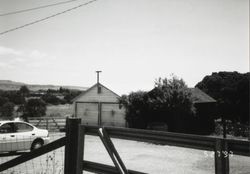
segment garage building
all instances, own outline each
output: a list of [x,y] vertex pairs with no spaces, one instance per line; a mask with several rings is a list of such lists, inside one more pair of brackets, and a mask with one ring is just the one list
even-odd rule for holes
[[74,115],[77,117],[82,119],[82,123],[88,125],[110,126],[121,127],[126,127],[125,112],[124,107],[120,107],[118,100],[121,97],[100,83],[97,83],[82,93],[77,97],[73,100],[74,106]]

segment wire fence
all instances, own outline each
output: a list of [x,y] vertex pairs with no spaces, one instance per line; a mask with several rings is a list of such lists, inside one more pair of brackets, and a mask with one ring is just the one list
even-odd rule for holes
[[[238,123],[233,123],[229,121],[226,121],[226,134],[229,135],[237,137],[245,137],[250,139],[250,127],[249,125],[245,125]],[[222,135],[223,133],[223,123],[220,121],[216,121],[215,124],[215,133],[218,135]]]
[[28,118],[29,122],[30,123],[39,128],[46,129],[52,132],[57,132],[64,131],[65,127],[66,119],[65,117],[50,115],[51,116],[41,117],[30,117]]
[[[64,147],[62,147],[43,155],[38,157],[21,164],[2,172],[1,174],[63,174],[64,170]],[[25,137],[23,137],[23,139],[14,139],[16,140],[9,143],[8,142],[8,147],[6,147],[7,144],[0,143],[1,152],[0,153],[0,164],[2,164],[15,158],[19,155],[26,153],[30,151],[28,145],[31,146],[28,142],[26,137],[26,141],[22,141]],[[56,140],[66,135],[64,134],[66,133],[50,133],[50,140],[51,142]],[[21,151],[17,150],[16,152],[17,148],[22,149]],[[10,151],[3,151],[6,150],[8,149]]]
[[[27,148],[20,151],[16,148],[25,146],[28,142],[21,141],[15,137],[17,141],[13,141],[5,148],[9,147],[10,151],[4,151],[1,145],[2,150],[0,154],[0,171],[4,174],[60,174],[65,172],[69,174],[73,173],[72,170],[84,170],[84,173],[94,172],[101,173],[105,173],[109,174],[116,170],[110,159],[115,151],[115,147],[127,166],[132,170],[128,173],[140,173],[144,172],[149,173],[194,173],[194,171],[198,173],[222,173],[228,174],[230,169],[230,174],[245,173],[250,172],[249,157],[249,141],[243,141],[190,135],[153,131],[109,127],[101,128],[97,126],[92,126],[80,125],[80,119],[68,119],[66,134],[61,132],[50,132],[49,136],[51,143],[28,154],[33,143],[28,144]],[[19,158],[19,162],[13,160]],[[132,171],[133,170],[139,170],[143,172]],[[16,157],[23,153],[25,154],[18,157]],[[31,143],[34,140],[30,139]],[[230,153],[226,155],[223,153]]]

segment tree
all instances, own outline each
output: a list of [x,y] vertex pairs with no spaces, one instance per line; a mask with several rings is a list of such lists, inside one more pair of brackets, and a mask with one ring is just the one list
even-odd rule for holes
[[1,96],[7,98],[8,98],[9,101],[15,104],[20,104],[24,103],[24,99],[18,91],[4,91]]
[[56,96],[50,93],[45,94],[47,95],[42,96],[42,99],[47,103],[51,104],[56,105],[60,104],[60,99]]
[[23,85],[25,86],[21,86],[19,90],[19,92],[23,97],[27,97],[29,95],[30,91],[27,86]]
[[25,110],[26,101],[26,97],[29,97],[27,96],[31,93],[30,92],[27,86],[23,85],[25,86],[21,86],[17,94],[19,97],[20,101],[19,104],[18,102],[19,106],[17,110],[18,113],[20,113],[24,114]]
[[59,93],[65,94],[66,93],[70,93],[70,90],[66,88],[60,87],[59,89]]
[[72,103],[72,101],[76,96],[81,95],[79,94],[83,91],[75,90],[71,90],[67,92],[64,94],[64,99],[65,99],[67,103]]
[[197,84],[196,86],[217,100],[217,105],[218,117],[222,117],[233,122],[239,122],[245,124],[249,123],[249,90],[250,72],[243,74],[236,72],[219,72],[217,73],[212,73],[212,75],[205,76],[202,81]]
[[46,113],[46,103],[41,99],[30,99],[30,101],[29,99],[25,105],[24,114],[23,113],[23,118],[32,117],[40,117],[45,115]]
[[4,97],[0,96],[0,107],[4,105],[5,103],[9,102],[9,99],[6,97]]
[[141,128],[146,128],[149,123],[156,122],[163,122],[167,123],[169,127],[169,131],[175,131],[179,132],[181,131],[185,131],[185,120],[193,116],[195,111],[192,98],[191,91],[187,87],[183,80],[176,77],[172,77],[171,79],[163,79],[159,78],[155,83],[154,89],[148,92],[142,92],[142,91],[130,93],[128,96],[125,95],[120,98],[120,103],[124,105],[126,110],[126,119],[128,122],[130,127]]
[[139,91],[137,92],[133,92],[128,95],[123,95],[119,100],[120,104],[125,107],[126,111],[126,121],[128,122],[129,126],[129,127],[136,128],[140,128],[144,129],[146,128],[149,121],[148,116],[147,118],[148,113],[147,111],[148,107],[147,98],[147,92]]
[[1,117],[12,117],[13,115],[14,109],[14,105],[15,107],[14,103],[10,102],[8,102],[4,104],[0,107],[0,113]]
[[167,123],[170,131],[174,131],[181,132],[185,131],[187,125],[185,125],[186,121],[194,116],[195,112],[195,107],[194,109],[192,94],[183,80],[174,76],[168,80],[167,78],[163,79],[159,78],[155,83],[155,88],[148,93],[149,97],[149,104],[150,110],[153,114],[153,115],[157,116],[156,120],[163,121]]

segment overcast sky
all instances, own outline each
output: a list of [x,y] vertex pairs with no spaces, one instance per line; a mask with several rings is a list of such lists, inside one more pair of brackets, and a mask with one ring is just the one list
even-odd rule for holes
[[[244,73],[249,71],[249,0],[98,0],[98,1],[47,20],[0,36],[0,79],[18,81],[33,84],[73,85],[89,87],[96,83],[96,70],[102,70],[99,81],[118,94],[127,94],[132,91],[153,89],[155,79],[159,77],[169,77],[172,73],[181,78],[191,87],[198,83],[205,75],[209,75],[213,72],[224,71],[236,71]],[[79,0],[70,3],[14,15],[0,16],[0,32],[26,24],[65,10],[86,2],[86,0]],[[63,1],[64,0],[0,0],[0,14],[36,7]]]

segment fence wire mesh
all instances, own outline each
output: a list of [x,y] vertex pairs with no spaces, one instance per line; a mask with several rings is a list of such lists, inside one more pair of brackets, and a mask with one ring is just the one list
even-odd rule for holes
[[[198,173],[209,173],[208,172],[214,173],[214,151],[204,151],[193,149],[188,149],[171,146],[152,143],[142,142],[127,140],[122,140],[118,138],[111,138],[118,151],[128,168],[136,170],[145,170],[145,172],[154,173],[188,173],[189,168],[193,170],[189,172],[191,173],[195,170]],[[0,174],[59,174],[64,173],[64,158],[65,148],[63,147],[50,152],[4,171]],[[17,157],[20,153],[18,148],[24,148],[21,153],[26,153],[30,151],[31,146],[34,139],[30,138],[24,137],[19,138],[13,137],[12,141],[8,144],[1,140],[0,143],[0,165]],[[98,137],[89,135],[85,135],[84,159],[105,164],[109,164],[113,166],[111,161],[103,145]],[[246,173],[250,171],[249,158],[235,155],[233,151],[229,151],[230,163],[230,173],[234,174],[241,173]],[[146,134],[141,131],[138,131],[132,130],[127,130],[127,136],[134,137],[130,134],[142,134],[145,140],[153,136],[151,132]],[[50,142],[51,142],[65,136],[65,133],[55,132],[49,132]],[[120,136],[124,135],[126,129],[120,130],[112,128],[111,133],[115,131]],[[182,135],[182,140],[180,141],[184,144],[188,140],[194,140]],[[170,141],[172,137],[168,137],[168,141]],[[30,140],[28,141],[23,141],[25,138]],[[178,138],[175,134],[174,139]],[[170,164],[172,164],[172,170],[171,170]],[[85,173],[92,173],[90,172],[84,172]],[[202,148],[204,145],[200,145]],[[9,151],[13,151],[10,154]],[[187,170],[184,170],[186,166]],[[6,150],[8,148],[11,150]],[[184,172],[179,172],[181,170]],[[238,148],[239,152],[240,148]]]
[[[62,174],[64,171],[64,147],[62,147],[43,155],[16,166],[12,168],[10,168],[0,173],[3,174]],[[32,143],[33,138],[29,140],[31,141],[27,141],[27,137],[26,137],[26,141],[22,141],[25,137],[22,138],[16,139],[15,139],[8,143],[2,144],[4,143],[0,142],[0,146],[1,150],[0,155],[0,164],[2,164],[11,160],[15,158],[24,153],[28,153]],[[65,133],[50,133],[50,142],[54,141],[60,138],[65,136]],[[19,151],[18,148],[24,150]],[[9,150],[7,151],[2,151],[4,150]]]

